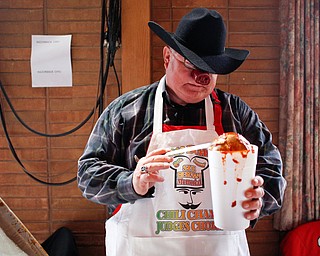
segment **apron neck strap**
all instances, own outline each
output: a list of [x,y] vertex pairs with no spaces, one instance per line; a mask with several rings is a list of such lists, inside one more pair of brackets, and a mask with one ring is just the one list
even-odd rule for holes
[[163,76],[160,81],[157,88],[155,97],[154,110],[153,132],[153,134],[163,133],[162,132],[163,107],[163,103],[162,92],[164,91],[165,87],[165,76]]
[[[154,112],[153,135],[154,134],[162,133],[163,113],[163,99],[162,94],[165,89],[165,76],[163,76],[160,81],[157,88],[155,97]],[[205,106],[206,118],[207,130],[215,130],[214,121],[214,114],[212,101],[211,100],[209,95],[205,100]]]

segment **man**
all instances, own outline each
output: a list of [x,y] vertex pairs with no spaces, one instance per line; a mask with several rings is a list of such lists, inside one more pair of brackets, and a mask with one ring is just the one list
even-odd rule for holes
[[271,134],[255,113],[239,98],[215,88],[218,74],[228,74],[238,68],[247,57],[249,51],[225,48],[226,31],[221,15],[215,11],[202,8],[196,8],[182,18],[175,33],[168,33],[155,22],[149,22],[149,27],[168,45],[163,48],[164,67],[167,73],[160,81],[148,86],[142,87],[121,96],[109,105],[98,120],[83,154],[79,160],[78,184],[85,197],[95,202],[107,205],[114,215],[106,223],[106,248],[108,256],[119,255],[249,255],[245,231],[224,231],[214,227],[210,189],[208,161],[206,151],[195,151],[184,154],[178,159],[165,154],[171,149],[210,142],[224,132],[237,132],[259,147],[259,153],[256,176],[252,181],[253,188],[246,190],[247,200],[241,204],[246,211],[244,216],[254,224],[259,217],[272,214],[280,208],[286,182],[281,175],[282,164],[279,152],[272,143]]

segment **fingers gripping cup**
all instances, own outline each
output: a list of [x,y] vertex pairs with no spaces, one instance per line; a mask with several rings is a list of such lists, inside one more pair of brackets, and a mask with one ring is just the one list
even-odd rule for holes
[[258,147],[249,143],[243,136],[235,133],[225,133],[212,143],[208,150],[212,199],[215,225],[217,227],[224,230],[241,230],[246,229],[249,225],[250,221],[244,218],[245,211],[242,207],[242,201],[247,200],[243,193],[249,188],[252,187],[251,182],[255,175],[258,151]]

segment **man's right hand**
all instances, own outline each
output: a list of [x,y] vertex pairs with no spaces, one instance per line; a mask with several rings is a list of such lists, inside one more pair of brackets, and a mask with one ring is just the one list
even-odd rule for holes
[[151,187],[157,182],[163,182],[164,178],[158,172],[163,169],[169,169],[170,165],[174,158],[164,155],[171,150],[163,148],[152,151],[138,161],[136,168],[133,173],[133,187],[136,193],[142,196],[146,194]]

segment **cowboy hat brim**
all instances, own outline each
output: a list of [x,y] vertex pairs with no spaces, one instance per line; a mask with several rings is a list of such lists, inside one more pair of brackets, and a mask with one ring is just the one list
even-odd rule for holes
[[166,44],[188,60],[199,69],[210,73],[217,74],[228,74],[232,72],[238,68],[249,55],[249,51],[245,50],[230,48],[225,48],[224,53],[218,55],[214,55],[200,56],[182,44],[179,40],[174,33],[167,32],[165,29],[158,24],[152,21],[148,22],[149,28],[163,40]]

